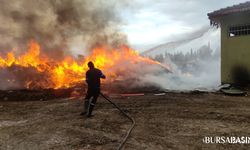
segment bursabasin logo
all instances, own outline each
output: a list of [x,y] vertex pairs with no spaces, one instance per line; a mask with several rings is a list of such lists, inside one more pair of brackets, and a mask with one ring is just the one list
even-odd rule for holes
[[240,137],[236,137],[232,136],[231,137],[221,136],[216,136],[214,137],[204,137],[203,139],[203,143],[210,144],[227,144],[225,143],[234,144],[249,144],[250,142],[250,137],[244,136]]

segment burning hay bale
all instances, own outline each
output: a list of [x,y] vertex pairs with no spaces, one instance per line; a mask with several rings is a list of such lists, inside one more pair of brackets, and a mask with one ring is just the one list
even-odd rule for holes
[[123,46],[117,49],[111,49],[103,46],[95,48],[90,56],[84,58],[84,60],[77,60],[72,57],[65,57],[62,61],[55,60],[43,54],[39,44],[35,41],[31,41],[28,46],[29,48],[26,53],[20,56],[15,56],[14,52],[9,52],[6,57],[0,57],[0,74],[2,83],[0,89],[47,89],[51,88],[56,89],[73,87],[85,80],[85,73],[87,70],[87,62],[91,60],[94,62],[97,67],[103,70],[108,77],[106,84],[115,84],[114,81],[120,80],[119,84],[127,87],[128,83],[131,83],[131,88],[138,87],[145,87],[149,85],[143,85],[140,79],[142,77],[146,74],[153,74],[161,72],[170,72],[170,66],[162,64],[156,61],[141,56],[132,49],[127,46]]
[[50,87],[51,83],[48,79],[49,79],[49,75],[45,73],[40,72],[39,73],[35,67],[24,67],[16,65],[11,65],[10,67],[2,68],[0,70],[0,75],[2,78],[0,79],[1,85],[1,89],[40,89],[43,87]]

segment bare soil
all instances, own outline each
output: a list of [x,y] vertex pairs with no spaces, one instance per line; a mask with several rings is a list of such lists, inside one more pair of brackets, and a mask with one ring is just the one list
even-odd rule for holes
[[[182,150],[195,149],[199,150],[202,149],[250,149],[250,144],[206,144],[201,140],[206,136],[250,136],[250,96],[231,97],[218,93],[176,93],[170,92],[162,96],[156,96],[153,94],[146,94],[145,96],[131,97],[124,97],[110,94],[110,98],[136,119],[136,126],[124,148],[130,150],[153,150],[178,149]],[[131,124],[123,115],[104,99],[100,97],[94,112],[94,117],[88,118],[79,115],[83,108],[83,100],[79,98],[73,99],[60,99],[45,101],[6,101],[0,100],[0,149],[7,150],[17,149],[18,150],[45,150],[49,149],[62,150],[85,150],[102,149],[106,150],[113,149],[117,147]]]

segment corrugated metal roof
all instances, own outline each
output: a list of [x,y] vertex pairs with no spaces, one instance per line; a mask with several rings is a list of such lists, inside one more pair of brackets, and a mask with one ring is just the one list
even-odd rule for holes
[[210,13],[208,13],[208,16],[210,20],[214,21],[213,19],[217,17],[224,16],[222,15],[227,15],[233,13],[241,12],[250,11],[250,1],[246,1],[248,2],[237,4],[239,5],[234,5],[229,7],[223,8]]

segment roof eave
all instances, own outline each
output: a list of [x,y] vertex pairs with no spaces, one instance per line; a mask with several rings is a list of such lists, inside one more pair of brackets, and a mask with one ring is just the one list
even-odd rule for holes
[[208,14],[208,17],[210,21],[210,25],[213,26],[219,27],[221,22],[221,18],[219,16],[215,16]]

